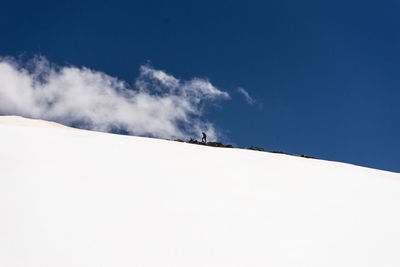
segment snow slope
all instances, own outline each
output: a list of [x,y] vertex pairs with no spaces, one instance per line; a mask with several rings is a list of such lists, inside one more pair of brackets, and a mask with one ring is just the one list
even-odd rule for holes
[[116,135],[74,129],[52,123],[4,115],[0,120],[0,266],[58,267],[69,266],[172,266],[176,267],[211,266],[400,266],[400,174],[387,172],[340,163],[238,149],[214,148],[156,139]]

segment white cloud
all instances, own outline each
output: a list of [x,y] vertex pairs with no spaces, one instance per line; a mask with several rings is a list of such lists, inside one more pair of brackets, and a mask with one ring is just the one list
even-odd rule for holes
[[237,87],[237,91],[243,95],[245,99],[248,104],[252,105],[256,102],[255,99],[252,98],[247,91],[243,88],[239,87],[238,89]]
[[11,58],[0,58],[0,114],[10,114],[56,121],[68,125],[77,125],[89,129],[101,131],[126,131],[130,134],[156,137],[161,138],[178,138],[199,137],[200,132],[205,131],[211,139],[217,139],[219,135],[213,124],[203,121],[201,117],[205,102],[229,98],[229,94],[214,87],[208,80],[197,78],[186,81],[182,81],[160,70],[155,69],[147,65],[140,67],[140,74],[133,89],[125,82],[101,72],[82,67],[67,66],[63,67],[53,66],[44,58],[36,58],[28,64],[20,64]]

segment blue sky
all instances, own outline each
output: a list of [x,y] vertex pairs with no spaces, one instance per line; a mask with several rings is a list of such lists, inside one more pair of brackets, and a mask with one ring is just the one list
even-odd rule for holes
[[[233,143],[240,147],[259,146],[269,150],[278,150],[387,170],[400,172],[400,52],[400,3],[396,1],[173,1],[10,1],[3,3],[0,12],[0,55],[27,58],[42,55],[55,64],[81,66],[106,73],[132,84],[140,74],[140,66],[148,64],[182,80],[190,80],[197,77],[210,81],[219,90],[229,93],[231,98],[209,105],[201,118],[214,124],[224,136],[223,141]],[[245,89],[256,102],[249,104],[237,88]]]

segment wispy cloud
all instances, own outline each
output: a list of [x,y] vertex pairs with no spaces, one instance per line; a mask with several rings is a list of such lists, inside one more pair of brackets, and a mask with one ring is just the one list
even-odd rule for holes
[[149,65],[140,66],[140,74],[137,78],[134,86],[99,71],[95,71],[84,67],[67,66],[61,67],[53,65],[41,56],[32,60],[27,64],[22,64],[11,58],[0,58],[0,114],[12,114],[55,121],[68,125],[78,125],[84,128],[102,131],[125,131],[130,134],[164,138],[186,138],[190,136],[197,137],[201,131],[206,131],[210,139],[217,139],[219,134],[214,125],[202,119],[202,112],[207,102],[230,98],[229,94],[216,88],[206,79],[194,78],[190,80],[181,80],[161,70],[157,70]]
[[239,87],[238,89],[237,87],[237,91],[243,95],[247,103],[251,105],[255,104],[256,101],[254,100],[244,88]]

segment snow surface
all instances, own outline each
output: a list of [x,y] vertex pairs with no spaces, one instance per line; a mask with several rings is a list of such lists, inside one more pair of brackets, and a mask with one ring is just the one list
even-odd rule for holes
[[172,266],[176,267],[213,266],[400,266],[400,174],[387,172],[340,163],[246,150],[208,147],[156,139],[116,135],[73,129],[53,123],[10,116],[2,116],[0,123],[0,266],[58,267],[67,266]]

